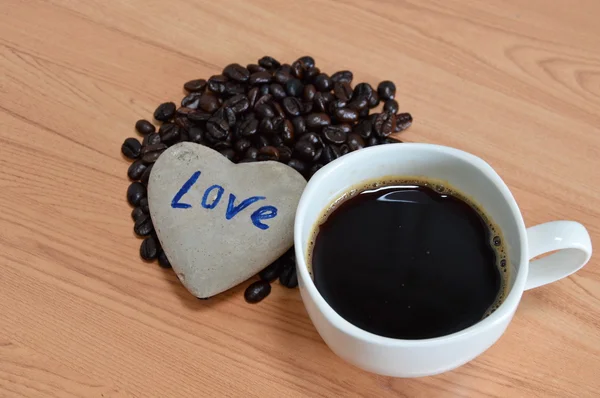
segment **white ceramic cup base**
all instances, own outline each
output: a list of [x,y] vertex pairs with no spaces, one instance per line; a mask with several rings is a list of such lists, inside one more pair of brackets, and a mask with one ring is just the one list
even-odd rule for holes
[[[383,375],[402,377],[414,377],[438,374],[455,368],[475,358],[496,342],[504,332],[515,312],[524,290],[544,285],[568,276],[586,264],[592,253],[590,237],[585,227],[575,221],[554,221],[526,229],[519,209],[508,187],[491,167],[478,157],[456,149],[436,145],[403,143],[372,147],[346,155],[324,167],[312,177],[302,196],[297,210],[294,233],[298,278],[302,298],[311,319],[322,338],[335,353],[347,361],[363,369]],[[382,337],[360,329],[339,316],[320,295],[311,278],[306,263],[308,244],[311,233],[323,210],[350,188],[362,182],[389,176],[418,176],[446,181],[478,203],[503,232],[511,268],[508,296],[496,311],[478,323],[461,331],[437,338],[418,340],[405,340]],[[552,251],[558,252],[531,262],[531,258]]]

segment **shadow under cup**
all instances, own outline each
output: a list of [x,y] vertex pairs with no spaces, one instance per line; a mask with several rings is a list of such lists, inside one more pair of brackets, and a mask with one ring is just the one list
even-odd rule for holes
[[[306,187],[297,210],[295,228],[295,240],[299,282],[304,303],[313,322],[324,340],[337,355],[360,367],[377,373],[398,376],[416,376],[439,373],[456,367],[474,358],[494,343],[500,336],[512,318],[523,291],[527,272],[526,234],[522,216],[512,195],[505,184],[493,169],[483,160],[459,150],[435,145],[403,143],[369,148],[349,154],[331,163],[315,174]],[[376,335],[358,328],[339,316],[320,295],[309,274],[306,262],[309,239],[324,210],[334,201],[353,187],[367,181],[386,177],[419,177],[444,181],[468,196],[480,207],[502,231],[510,267],[506,297],[498,309],[489,316],[476,324],[458,332],[437,338],[418,340],[393,339]],[[410,364],[396,355],[402,355],[408,348],[410,357],[417,353]],[[468,347],[461,341],[470,340]],[[477,338],[481,334],[485,334],[485,338]],[[427,358],[430,349],[432,357]],[[462,349],[462,353],[453,352]]]

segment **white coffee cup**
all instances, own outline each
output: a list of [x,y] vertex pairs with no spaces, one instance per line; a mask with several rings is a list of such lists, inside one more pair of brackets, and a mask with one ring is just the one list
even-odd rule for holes
[[[295,222],[295,245],[298,278],[302,299],[311,319],[322,338],[335,353],[347,361],[363,369],[383,375],[402,377],[415,377],[438,374],[455,368],[475,358],[496,342],[506,329],[514,314],[524,291],[556,281],[573,273],[586,264],[592,253],[590,237],[585,227],[575,221],[556,221],[526,228],[519,208],[507,186],[491,166],[478,157],[456,149],[436,145],[403,143],[371,147],[344,156],[324,167],[313,176],[304,191],[297,210]],[[419,176],[446,181],[478,203],[503,232],[511,267],[508,296],[496,311],[476,324],[461,331],[437,338],[417,340],[403,340],[379,336],[361,329],[345,320],[332,309],[317,290],[307,267],[307,251],[312,232],[324,209],[352,187],[362,182],[386,176]],[[558,252],[531,262],[535,256],[552,251]]]

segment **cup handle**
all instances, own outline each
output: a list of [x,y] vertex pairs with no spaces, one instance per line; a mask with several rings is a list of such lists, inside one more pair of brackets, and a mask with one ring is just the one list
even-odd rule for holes
[[529,257],[531,259],[544,253],[557,251],[550,255],[530,262],[528,276],[525,286],[525,290],[531,289],[551,283],[563,278],[577,271],[585,265],[591,257],[592,251],[591,239],[587,230],[582,224],[572,221],[554,221],[527,228]]

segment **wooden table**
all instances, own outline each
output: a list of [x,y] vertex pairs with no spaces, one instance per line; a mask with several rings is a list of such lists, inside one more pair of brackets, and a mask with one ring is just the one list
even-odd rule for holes
[[199,301],[186,292],[172,272],[140,261],[125,194],[127,165],[119,151],[123,139],[134,134],[133,125],[138,118],[149,118],[159,102],[180,100],[184,81],[216,74],[229,62],[252,63],[265,53],[288,63],[305,54],[313,55],[322,71],[353,69],[356,81],[395,80],[401,109],[412,113],[416,122],[402,136],[405,141],[438,143],[460,148],[487,159],[513,190],[528,226],[556,219],[575,219],[587,225],[596,243],[600,237],[600,22],[600,3],[594,0],[524,1],[339,1],[331,2],[217,1],[72,1],[4,0],[0,9],[0,397],[25,397],[344,396],[545,396],[598,397],[600,386],[600,265],[597,255],[579,274],[525,294],[513,322],[499,342],[475,361],[445,375],[418,379],[394,379],[370,374],[346,364],[327,348],[308,319],[298,292],[275,284],[271,296],[260,305],[247,305],[242,296],[247,283],[208,301]]

